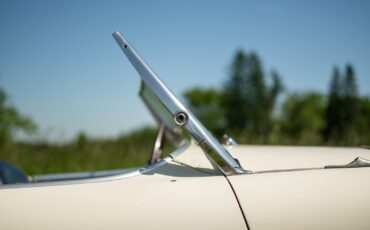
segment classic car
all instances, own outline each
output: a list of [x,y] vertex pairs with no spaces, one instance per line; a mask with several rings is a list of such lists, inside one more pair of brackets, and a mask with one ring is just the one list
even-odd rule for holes
[[[252,229],[370,229],[370,161],[370,150],[363,148],[260,146],[237,145],[229,136],[222,145],[169,89],[143,60],[123,35],[116,31],[113,36],[122,50],[141,77],[142,83],[140,95],[147,107],[158,123],[158,131],[148,165],[143,168],[104,172],[37,176],[31,180],[18,168],[7,163],[0,164],[0,175],[2,183],[0,187],[0,229]],[[162,157],[163,142],[165,138],[178,147],[168,156]]]

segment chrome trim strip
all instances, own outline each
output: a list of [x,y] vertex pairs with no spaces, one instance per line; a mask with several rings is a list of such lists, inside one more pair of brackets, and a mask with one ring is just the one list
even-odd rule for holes
[[38,187],[51,186],[72,185],[76,184],[95,183],[106,182],[125,179],[144,174],[148,173],[172,161],[175,157],[179,155],[189,148],[190,144],[189,142],[183,142],[175,151],[170,154],[165,158],[155,163],[144,168],[141,168],[131,172],[124,174],[94,178],[85,179],[69,180],[62,181],[46,182],[25,183],[21,184],[8,184],[0,185],[0,190],[3,189],[29,188]]
[[137,166],[136,168],[132,168],[116,170],[106,170],[98,171],[78,172],[66,173],[48,174],[34,175],[30,178],[30,182],[36,183],[39,182],[49,182],[73,180],[84,179],[103,177],[125,174],[138,170]]
[[357,157],[351,162],[347,164],[343,165],[328,165],[324,167],[326,168],[351,168],[366,167],[370,167],[370,161],[366,159],[359,157]]
[[187,118],[185,122],[180,122],[180,126],[190,133],[193,138],[207,154],[213,152],[217,154],[224,165],[230,169],[234,174],[243,174],[251,171],[244,170],[241,166],[231,155],[213,136],[190,111],[178,99],[160,79],[157,75],[141,57],[138,53],[123,35],[117,31],[112,34],[114,38],[122,50],[136,70],[147,87],[151,89],[156,96],[169,111],[176,121],[176,114],[180,112]]

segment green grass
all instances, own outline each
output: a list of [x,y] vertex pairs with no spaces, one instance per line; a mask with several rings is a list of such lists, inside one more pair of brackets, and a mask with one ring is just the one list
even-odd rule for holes
[[39,174],[54,173],[73,172],[90,171],[127,168],[142,166],[146,164],[152,150],[155,137],[155,128],[144,128],[114,139],[98,140],[93,140],[81,135],[74,141],[70,143],[62,144],[36,143],[38,144],[24,143],[10,143],[0,149],[0,159],[8,161],[15,164],[21,168],[29,175]]

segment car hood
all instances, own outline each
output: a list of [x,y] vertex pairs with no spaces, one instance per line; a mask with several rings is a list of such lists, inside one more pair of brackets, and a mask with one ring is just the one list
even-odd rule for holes
[[369,224],[370,200],[370,187],[368,181],[370,173],[370,167],[341,169],[322,169],[328,165],[346,165],[358,157],[370,159],[370,153],[369,149],[353,148],[321,147],[294,147],[272,146],[246,146],[240,145],[229,149],[230,153],[239,160],[243,167],[254,172],[250,174],[234,175],[227,177],[238,198],[239,203],[246,217],[250,229],[368,229]]
[[228,147],[228,151],[236,158],[238,159],[243,168],[254,171],[288,170],[299,169],[322,168],[329,165],[346,165],[358,157],[364,158],[370,160],[370,150],[365,148],[335,147],[303,147],[281,146],[260,146],[238,145],[236,146]]

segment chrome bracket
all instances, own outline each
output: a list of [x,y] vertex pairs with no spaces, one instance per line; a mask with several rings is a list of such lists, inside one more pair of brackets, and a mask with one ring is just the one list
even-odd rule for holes
[[370,167],[370,161],[366,159],[359,157],[356,158],[356,159],[349,163],[344,165],[328,165],[324,167],[326,168],[351,168],[366,167]]
[[163,150],[165,139],[165,125],[161,123],[158,128],[155,140],[152,151],[151,156],[148,163],[151,165],[155,163],[160,160],[163,152]]

